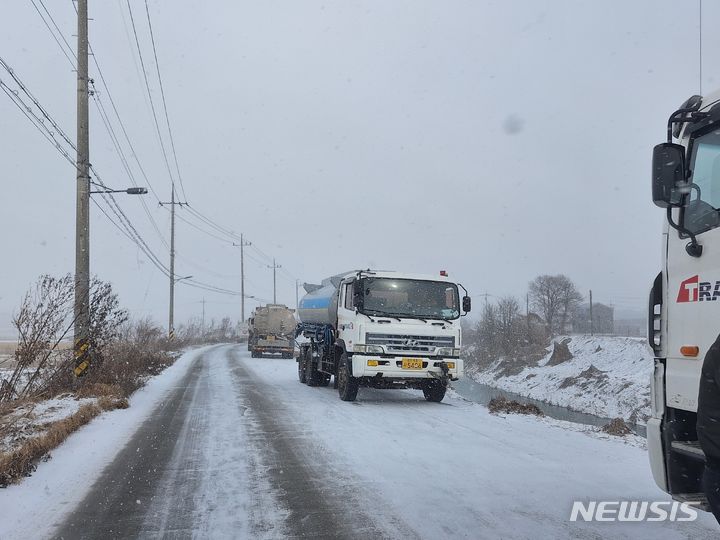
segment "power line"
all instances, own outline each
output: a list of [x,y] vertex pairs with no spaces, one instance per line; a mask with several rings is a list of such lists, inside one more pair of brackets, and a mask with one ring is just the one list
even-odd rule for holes
[[[98,108],[103,123],[119,156],[124,169],[134,187],[137,187],[137,183],[131,169],[124,152],[121,147],[106,111],[102,102],[97,95],[93,95],[93,100]],[[168,245],[160,229],[152,215],[144,199],[141,198],[141,203],[145,213],[161,241],[167,249]]]
[[[125,236],[135,244],[162,273],[168,276],[170,272],[147,244],[112,194],[101,193],[102,200],[116,217],[117,221],[110,216],[95,199],[92,199],[109,221]],[[24,102],[17,91],[11,89],[5,82],[0,80],[0,87],[4,92],[26,117],[71,165],[76,168],[78,167],[62,143],[55,138],[55,134],[47,125],[32,109],[28,104]],[[14,74],[13,70],[3,61],[2,66],[7,70],[30,98],[43,115],[59,133],[64,134],[59,126],[48,112]],[[196,280],[186,280],[186,285],[221,294],[240,295],[237,291],[227,289]],[[107,187],[96,169],[91,165],[91,170],[100,186]],[[66,143],[74,148],[74,143],[66,138]]]
[[159,84],[165,117],[175,165],[178,179],[179,179],[181,189],[183,194],[183,198],[187,201],[187,197],[184,186],[178,163],[177,154],[174,141],[173,133],[171,127],[164,90],[159,64],[154,34],[147,0],[145,0],[145,5],[148,24],[158,80]]
[[[39,1],[54,26],[55,32],[49,25],[33,0],[30,0],[56,42],[75,70],[77,58],[72,48],[42,0]],[[91,94],[112,142],[133,185],[137,187],[137,184],[122,150],[107,113],[93,85],[93,90]],[[17,78],[13,76],[19,86],[26,92],[47,119],[52,122],[54,127],[58,130],[68,144],[76,151],[75,145],[63,131],[52,120],[36,99]],[[94,61],[107,92],[127,140],[137,160],[137,155],[134,151],[113,101],[103,75],[93,51],[88,42],[89,49],[93,55]],[[167,244],[149,210],[145,201],[141,200],[142,205],[149,220],[159,236],[163,245]],[[141,171],[154,195],[158,197],[138,160]],[[70,58],[57,36],[61,39],[75,60]],[[73,5],[77,14],[77,6]],[[9,69],[7,65],[3,62],[5,68]],[[89,84],[94,84],[91,79]]]
[[[35,0],[30,0],[30,1],[54,39],[62,51],[64,55],[73,67],[73,69],[76,69],[76,65],[71,56],[75,57],[72,47],[71,48],[63,36],[62,38],[70,51],[70,56],[53,31],[50,25],[45,18],[35,2]],[[52,16],[47,9],[42,1],[43,0],[39,0],[55,28],[59,29]]]
[[171,168],[169,162],[166,149],[163,140],[151,91],[143,58],[131,5],[129,0],[126,0],[137,50],[141,65],[141,69],[151,108],[151,110],[159,142],[167,170],[168,171],[173,189],[175,184]]

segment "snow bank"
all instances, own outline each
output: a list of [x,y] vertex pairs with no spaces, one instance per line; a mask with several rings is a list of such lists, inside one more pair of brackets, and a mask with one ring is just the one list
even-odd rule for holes
[[28,438],[37,436],[47,429],[49,424],[69,417],[76,413],[82,405],[95,402],[97,398],[76,398],[71,395],[65,395],[37,403],[29,403],[20,405],[0,420],[0,427],[9,426],[5,430],[5,436],[0,439],[0,452],[10,452],[22,443]]
[[599,336],[571,336],[554,341],[570,340],[566,342],[573,358],[555,365],[549,364],[553,346],[549,348],[547,354],[535,365],[524,368],[520,373],[510,376],[502,376],[502,362],[498,361],[487,370],[469,374],[477,382],[542,401],[599,416],[611,418],[620,417],[645,424],[649,414],[650,392],[649,383],[653,367],[653,356],[644,339],[634,338]]
[[131,396],[129,409],[106,412],[72,435],[52,453],[52,459],[48,462],[41,462],[35,472],[21,483],[0,490],[0,539],[46,538],[64,516],[80,502],[102,470],[113,459],[157,405],[177,384],[187,372],[190,366],[203,348],[187,353]]

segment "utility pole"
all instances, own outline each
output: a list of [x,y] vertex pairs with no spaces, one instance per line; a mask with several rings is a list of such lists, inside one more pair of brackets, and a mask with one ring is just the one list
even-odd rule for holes
[[233,246],[240,247],[240,251],[241,257],[240,256],[241,276],[241,322],[245,322],[245,301],[244,284],[245,280],[244,275],[244,247],[252,245],[252,242],[248,242],[244,241],[244,237],[242,232],[240,236],[241,240],[240,244],[233,243]]
[[276,264],[275,258],[273,258],[273,265],[267,267],[273,269],[273,304],[277,303],[276,294],[276,270],[280,268],[282,268],[282,266]]
[[205,304],[206,302],[205,297],[203,297],[202,302],[202,325],[203,331],[204,333],[205,325]]
[[299,279],[296,279],[295,281],[296,305],[296,312],[299,308]]
[[169,313],[168,336],[170,340],[174,339],[174,298],[175,276],[175,272],[174,268],[175,264],[175,194],[174,181],[171,187],[171,228],[170,251],[170,277],[169,306]]
[[589,300],[590,306],[589,310],[590,318],[590,330],[591,336],[594,336],[594,331],[593,310],[593,305],[592,290],[590,290],[589,293]]
[[526,293],[526,323],[527,329],[528,343],[530,340],[530,330],[529,307],[529,293]]
[[90,170],[89,151],[89,110],[88,103],[89,95],[88,78],[88,9],[87,0],[77,0],[78,28],[77,73],[77,119],[76,198],[76,254],[74,296],[74,344],[75,376],[82,376],[89,366],[90,295],[89,236]]
[[174,309],[175,287],[176,280],[175,275],[175,205],[182,206],[188,203],[176,202],[175,197],[175,185],[173,180],[171,187],[171,202],[159,202],[160,206],[169,205],[171,214],[171,227],[170,250],[169,286],[169,308],[168,331],[168,336],[170,340],[174,339]]

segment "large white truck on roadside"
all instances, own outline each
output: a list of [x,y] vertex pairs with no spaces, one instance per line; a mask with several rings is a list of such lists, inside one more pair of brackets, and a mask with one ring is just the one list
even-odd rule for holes
[[701,480],[704,464],[704,454],[699,444],[696,428],[699,384],[704,356],[720,332],[720,185],[720,93],[708,97],[692,96],[668,120],[667,141],[654,147],[652,170],[653,202],[667,211],[662,240],[662,265],[650,292],[648,337],[656,357],[651,385],[651,417],[647,425],[648,450],[652,472],[657,485],[678,500],[705,505]]
[[279,354],[284,358],[293,358],[295,348],[295,332],[297,324],[293,310],[282,304],[270,304],[256,308],[248,321],[248,348],[253,358],[260,357],[264,354]]
[[463,286],[449,279],[444,271],[435,276],[364,270],[345,273],[325,279],[320,285],[304,285],[307,293],[299,303],[298,314],[300,321],[297,332],[308,340],[301,344],[298,360],[299,381],[310,386],[328,386],[332,376],[341,400],[354,401],[361,386],[376,388],[421,388],[427,401],[442,402],[449,381],[462,377],[463,364],[460,354],[462,339],[460,317],[470,311],[471,302],[466,290],[461,302],[459,290]]

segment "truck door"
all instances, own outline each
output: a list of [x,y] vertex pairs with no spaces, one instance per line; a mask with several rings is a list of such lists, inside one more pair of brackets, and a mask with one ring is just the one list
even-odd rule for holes
[[348,351],[352,353],[352,347],[357,340],[356,337],[358,332],[354,302],[353,301],[353,292],[354,280],[341,284],[339,293],[338,304],[338,338],[343,340]]
[[[688,206],[679,210],[674,210],[675,218],[687,229],[697,235],[697,240],[703,247],[702,257],[692,257],[684,250],[690,239],[674,230],[669,231],[667,249],[667,293],[666,303],[668,327],[666,334],[666,402],[668,406],[694,412],[697,408],[698,387],[703,357],[720,332],[720,213],[720,131],[711,131],[695,138],[690,145],[689,158],[693,185]],[[700,349],[696,356],[681,353],[681,347],[696,346]]]

